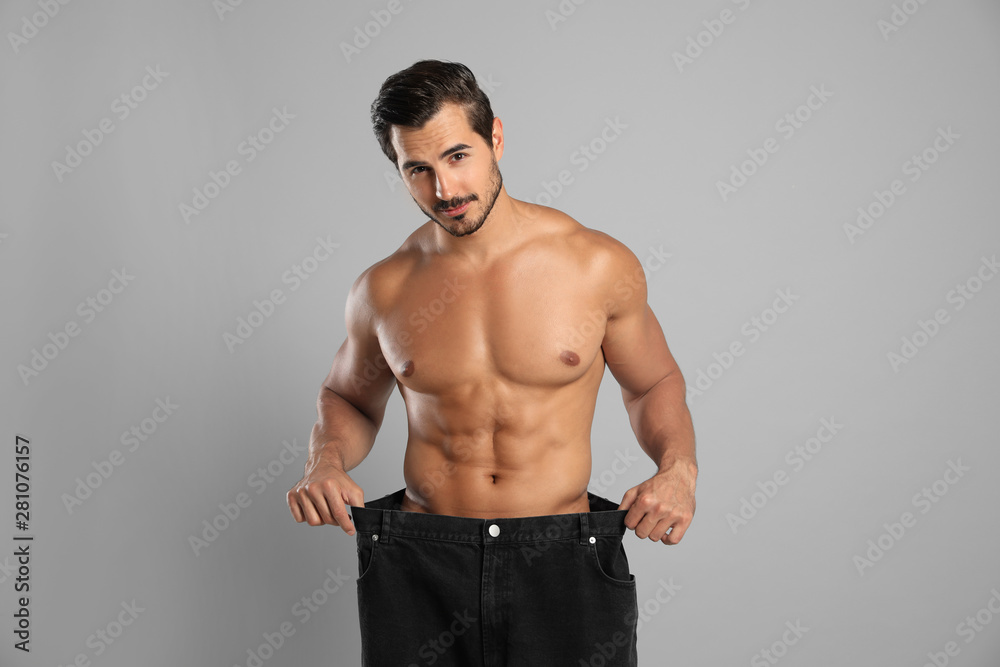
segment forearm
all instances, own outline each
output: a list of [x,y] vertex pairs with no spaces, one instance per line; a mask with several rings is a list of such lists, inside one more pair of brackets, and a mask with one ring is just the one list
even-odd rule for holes
[[346,400],[324,386],[321,390],[317,403],[318,419],[312,430],[310,441],[308,467],[323,463],[327,463],[337,466],[346,472],[359,465],[369,452],[374,443],[379,428],[372,420]]
[[631,424],[641,448],[655,463],[659,471],[667,470],[680,461],[696,470],[695,439],[691,416],[685,400],[685,383],[679,371],[665,377],[644,394],[625,404]]

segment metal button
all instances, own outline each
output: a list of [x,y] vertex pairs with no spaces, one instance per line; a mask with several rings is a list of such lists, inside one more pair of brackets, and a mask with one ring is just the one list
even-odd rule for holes
[[500,532],[500,527],[495,524],[491,524],[488,529],[490,536],[495,537],[499,536]]
[[596,542],[596,538],[592,536],[588,539],[591,544],[595,544]]
[[379,538],[378,534],[373,534],[372,536],[372,540],[375,541],[377,541]]

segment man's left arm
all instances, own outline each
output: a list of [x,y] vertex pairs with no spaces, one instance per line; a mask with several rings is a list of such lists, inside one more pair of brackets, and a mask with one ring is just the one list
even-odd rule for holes
[[695,512],[695,488],[698,469],[695,453],[695,440],[691,416],[685,400],[685,381],[668,347],[659,323],[647,302],[647,290],[644,272],[637,258],[627,247],[608,237],[612,251],[608,271],[612,296],[605,302],[608,317],[602,347],[608,367],[620,385],[632,428],[641,447],[657,466],[657,474],[625,492],[619,508],[628,510],[624,523],[639,537],[676,545],[683,537]]

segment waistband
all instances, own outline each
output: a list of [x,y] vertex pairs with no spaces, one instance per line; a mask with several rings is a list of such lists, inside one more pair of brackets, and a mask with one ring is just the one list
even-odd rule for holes
[[586,544],[591,536],[622,536],[625,530],[624,519],[628,510],[617,510],[618,504],[588,491],[589,512],[523,517],[483,519],[423,513],[400,510],[405,488],[375,500],[366,502],[364,507],[350,506],[352,519],[359,534],[377,534],[381,542],[390,541],[393,536],[486,544],[495,543],[539,542],[553,540],[576,539]]

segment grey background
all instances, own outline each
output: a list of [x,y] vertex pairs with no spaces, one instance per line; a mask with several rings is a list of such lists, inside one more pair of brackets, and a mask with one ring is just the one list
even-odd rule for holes
[[[42,10],[37,2],[6,0],[0,5],[0,195],[3,453],[0,497],[5,517],[0,560],[0,664],[68,665],[81,653],[95,665],[247,665],[251,651],[287,622],[295,631],[264,665],[359,665],[354,541],[336,529],[295,524],[284,495],[300,477],[305,454],[281,463],[283,441],[307,444],[317,390],[344,335],[343,305],[354,277],[393,250],[422,219],[371,135],[367,109],[383,78],[425,56],[464,62],[488,88],[508,144],[501,166],[510,195],[535,202],[563,169],[574,179],[550,204],[626,243],[646,265],[650,302],[689,383],[712,371],[712,385],[691,400],[701,466],[696,517],[682,545],[669,547],[625,536],[645,618],[638,635],[641,665],[755,665],[776,641],[785,665],[923,665],[954,640],[961,667],[1000,665],[1000,622],[986,606],[1000,583],[996,522],[998,280],[987,281],[961,309],[947,296],[1000,250],[996,208],[1000,6],[995,2],[603,2],[477,3],[404,1],[385,27],[372,23],[389,3],[247,2],[222,13],[208,1],[69,2],[16,49],[9,38]],[[613,377],[607,372],[595,417],[593,487],[615,500],[654,472],[632,435]],[[13,443],[16,434],[32,442],[32,653],[13,650]],[[371,456],[352,474],[371,499],[400,488],[406,418],[397,392]],[[232,353],[223,336],[276,288],[287,299]],[[243,170],[188,224],[178,210],[231,159]],[[844,229],[897,178],[906,188],[884,215],[852,243]],[[725,201],[716,185],[773,136],[780,149]],[[61,182],[52,167],[106,117],[115,129]],[[252,502],[197,556],[189,541],[242,492]],[[275,106],[295,116],[251,163],[238,150],[241,141],[267,126]],[[72,320],[81,330],[27,383],[17,370]],[[76,309],[124,267],[135,278],[89,323]],[[319,236],[341,245],[295,291],[281,276],[311,254]],[[72,512],[63,499],[116,449],[124,461]],[[940,308],[949,318],[909,362],[894,369],[889,359]],[[168,397],[177,407],[134,452],[119,440]],[[960,137],[915,182],[903,169],[947,128]],[[143,81],[147,66],[169,73],[124,120],[111,103]],[[99,656],[91,636],[133,601],[144,610]],[[824,417],[844,426],[799,470],[785,456],[817,434]],[[807,102],[813,85],[833,94],[788,138],[775,122]],[[735,532],[730,521],[766,480],[784,471],[786,482]],[[628,127],[582,171],[577,151],[615,118]],[[779,289],[798,298],[753,341],[743,325],[772,305]],[[328,569],[349,579],[305,620],[294,605],[322,588]],[[710,364],[737,340],[746,350],[721,373]],[[868,568],[856,563],[880,538],[892,547]],[[366,27],[376,36],[348,58],[341,48]],[[681,68],[674,60],[701,34],[703,53]],[[904,5],[914,12],[896,32],[879,29]],[[898,540],[885,532],[906,511],[915,521]],[[809,629],[782,653],[786,621]],[[992,621],[970,637],[958,625],[977,614]],[[936,482],[947,493],[931,505],[913,499]],[[733,20],[711,39],[706,25],[725,10]],[[679,587],[665,605],[655,599],[661,580]],[[262,486],[251,477],[270,464],[278,474]],[[969,470],[942,483],[951,460]],[[641,458],[624,470],[613,461],[627,453]]]

